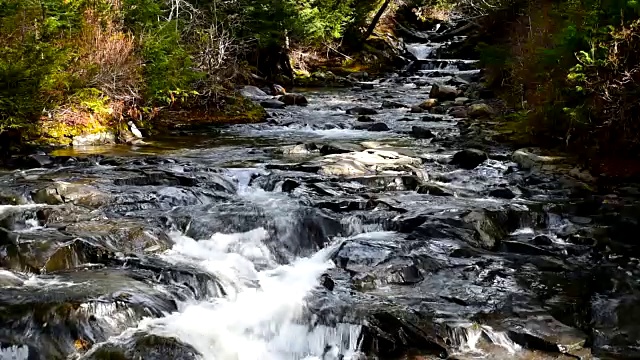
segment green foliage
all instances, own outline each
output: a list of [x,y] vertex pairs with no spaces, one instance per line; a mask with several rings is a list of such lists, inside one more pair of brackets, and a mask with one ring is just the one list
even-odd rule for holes
[[175,20],[164,24],[143,36],[141,56],[146,60],[144,70],[147,98],[150,102],[158,102],[170,105],[176,101],[176,94],[182,100],[186,94],[196,94],[192,91],[180,89],[188,89],[194,81],[202,78],[204,74],[193,68],[193,64],[187,48],[181,41],[180,33],[176,29]]

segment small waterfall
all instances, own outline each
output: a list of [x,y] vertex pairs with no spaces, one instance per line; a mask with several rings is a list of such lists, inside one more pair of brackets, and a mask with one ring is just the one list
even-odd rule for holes
[[456,324],[448,329],[449,337],[451,343],[450,345],[456,352],[481,356],[485,354],[483,350],[479,345],[482,339],[487,340],[492,344],[502,348],[512,355],[521,350],[520,346],[516,344],[503,332],[495,331],[491,326],[468,323]]
[[492,343],[501,347],[507,350],[510,354],[514,354],[522,349],[519,345],[515,343],[508,337],[506,333],[494,331],[492,327],[483,324],[482,329],[484,334],[490,339]]
[[432,44],[414,43],[412,44],[406,44],[407,50],[415,56],[419,60],[424,60],[430,58],[435,51],[439,48],[439,44]]
[[30,352],[28,346],[10,346],[12,347],[0,348],[0,359],[5,360],[25,360],[29,359]]
[[[321,358],[329,352],[335,352],[346,358],[356,353],[361,326],[342,324],[334,328],[322,326],[311,327],[306,321],[306,297],[318,284],[318,278],[334,264],[328,260],[336,245],[325,248],[308,258],[297,259],[286,265],[276,265],[272,255],[262,242],[268,235],[264,229],[256,229],[247,233],[233,234],[216,234],[209,240],[196,241],[184,236],[176,236],[176,246],[164,255],[165,260],[195,264],[219,278],[228,297],[210,299],[201,302],[193,301],[182,304],[180,311],[158,319],[147,319],[139,326],[153,334],[168,337],[175,337],[199,351],[205,359],[226,360],[288,359]],[[261,271],[256,270],[256,262],[269,268]]]

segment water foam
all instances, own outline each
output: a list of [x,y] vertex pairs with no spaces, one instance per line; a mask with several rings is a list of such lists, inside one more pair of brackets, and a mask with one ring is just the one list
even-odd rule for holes
[[[316,356],[324,356],[329,351],[339,352],[344,356],[356,352],[360,326],[344,324],[334,328],[319,326],[313,327],[305,322],[306,297],[318,284],[318,277],[335,265],[328,259],[335,246],[321,250],[311,257],[298,259],[287,265],[278,265],[263,242],[268,236],[266,230],[259,228],[246,233],[230,234],[214,234],[211,239],[198,241],[179,234],[173,234],[176,245],[162,256],[168,261],[195,264],[219,278],[227,294],[225,298],[211,298],[201,302],[192,301],[181,304],[180,311],[158,319],[144,319],[139,326],[143,329],[160,336],[175,337],[192,346],[207,360],[251,360],[312,359]],[[268,268],[261,271],[256,270],[256,263]]]

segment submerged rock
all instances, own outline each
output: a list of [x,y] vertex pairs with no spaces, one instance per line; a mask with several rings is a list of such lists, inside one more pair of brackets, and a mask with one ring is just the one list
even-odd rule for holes
[[392,101],[391,101],[386,100],[382,102],[381,107],[384,108],[390,109],[393,108],[403,108],[408,107],[404,104]]
[[370,124],[363,124],[354,126],[354,129],[359,130],[365,130],[375,132],[388,131],[390,130],[388,126],[384,123],[372,123]]
[[346,111],[347,114],[356,115],[375,115],[379,113],[375,110],[370,108],[362,107],[353,107],[355,108],[351,108]]

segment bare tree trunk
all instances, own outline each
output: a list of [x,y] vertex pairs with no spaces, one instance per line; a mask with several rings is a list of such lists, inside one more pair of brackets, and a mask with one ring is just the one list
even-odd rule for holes
[[388,7],[391,1],[392,0],[385,0],[383,4],[374,17],[366,32],[365,32],[363,40],[367,40],[372,34],[381,18],[384,13]]

